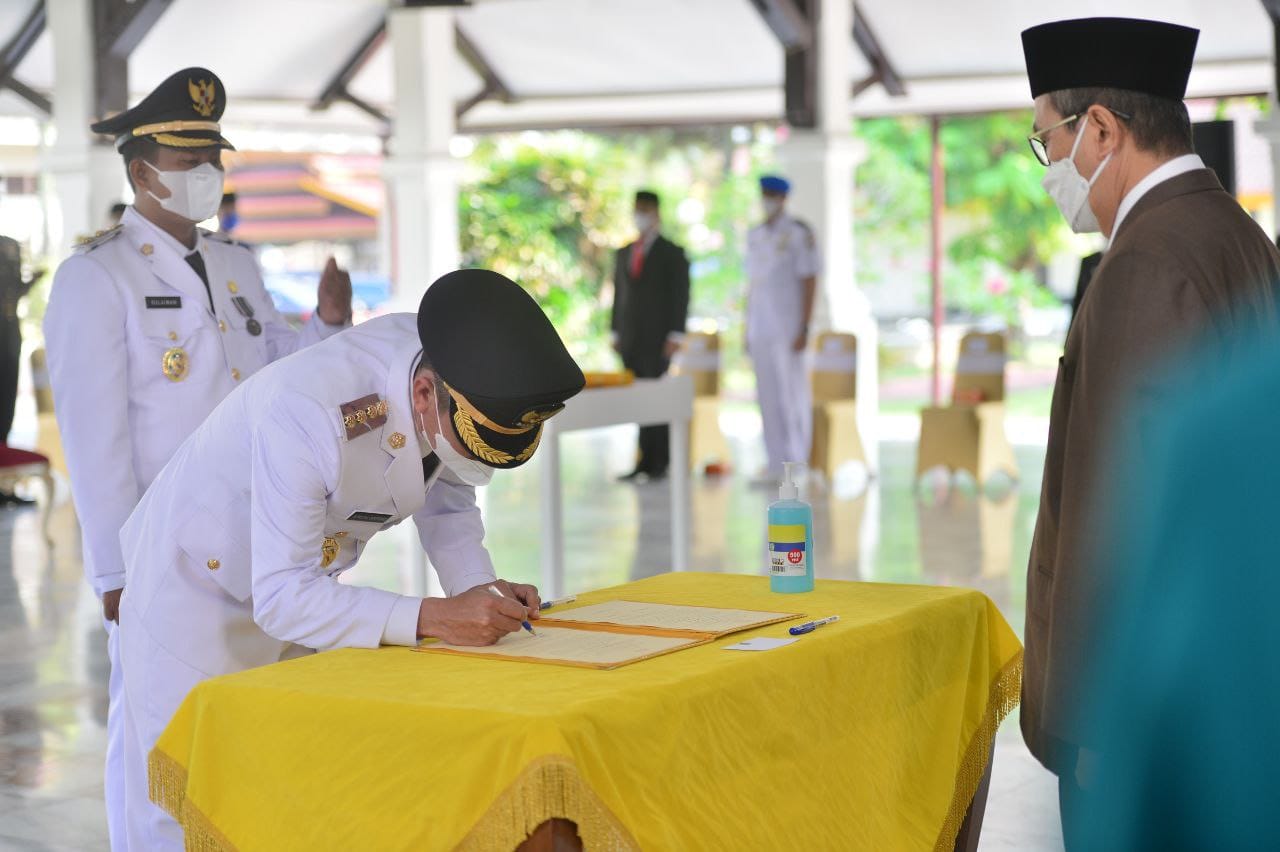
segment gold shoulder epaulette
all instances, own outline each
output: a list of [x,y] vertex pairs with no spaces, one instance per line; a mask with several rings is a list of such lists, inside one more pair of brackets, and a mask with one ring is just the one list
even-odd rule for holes
[[75,243],[75,251],[80,252],[89,251],[99,246],[104,244],[122,233],[123,225],[118,224],[108,229],[98,231],[92,236],[82,236],[78,238]]
[[371,394],[355,400],[343,403],[339,407],[343,420],[347,440],[351,440],[362,435],[367,434],[386,423],[389,410],[388,403],[376,394]]

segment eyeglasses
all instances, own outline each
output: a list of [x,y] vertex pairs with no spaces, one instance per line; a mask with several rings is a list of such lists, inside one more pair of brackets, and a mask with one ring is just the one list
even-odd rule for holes
[[[1051,163],[1047,148],[1047,137],[1050,132],[1058,128],[1069,124],[1080,118],[1084,114],[1076,113],[1045,129],[1028,136],[1028,142],[1034,154],[1041,165],[1048,167]],[[1108,107],[1103,107],[1118,117],[1125,120],[1131,120],[1132,116]]]

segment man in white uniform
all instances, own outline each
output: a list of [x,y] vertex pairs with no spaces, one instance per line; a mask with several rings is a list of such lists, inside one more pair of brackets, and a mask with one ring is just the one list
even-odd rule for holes
[[[378,317],[264,370],[231,393],[175,455],[143,498],[121,534],[128,575],[121,622],[125,685],[128,838],[133,849],[181,849],[180,828],[148,798],[148,755],[182,700],[202,679],[279,661],[315,649],[415,644],[425,636],[462,644],[490,644],[538,615],[540,601],[536,587],[497,581],[473,488],[488,481],[494,468],[518,467],[534,455],[545,422],[585,385],[583,376],[539,306],[518,285],[495,272],[473,269],[449,273],[429,287],[417,313]],[[411,516],[448,597],[425,599],[339,583],[338,576],[356,563],[371,536]],[[487,588],[495,583],[507,597],[495,596]]]
[[749,231],[746,262],[748,285],[746,346],[754,365],[768,465],[761,478],[773,482],[780,480],[785,461],[808,462],[811,438],[811,398],[805,355],[820,262],[812,230],[807,224],[786,214],[785,204],[790,185],[785,179],[774,175],[760,178],[766,220]]
[[44,323],[49,368],[57,415],[83,535],[84,569],[103,606],[111,665],[105,791],[112,849],[124,850],[122,723],[118,707],[122,685],[116,626],[125,572],[119,541],[120,528],[152,480],[179,446],[234,387],[267,363],[332,334],[349,324],[351,295],[349,278],[331,262],[320,282],[318,310],[300,334],[289,327],[273,306],[252,253],[228,238],[197,229],[196,223],[214,215],[222,196],[221,150],[230,147],[218,129],[226,98],[220,80],[207,69],[189,68],[172,75],[133,109],[92,126],[93,131],[115,135],[137,198],[118,226],[81,246],[57,271]]

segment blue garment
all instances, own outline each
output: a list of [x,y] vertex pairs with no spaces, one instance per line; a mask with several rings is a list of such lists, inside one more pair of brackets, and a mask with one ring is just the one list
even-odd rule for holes
[[1095,625],[1096,666],[1081,688],[1080,718],[1095,771],[1085,773],[1081,804],[1064,828],[1074,850],[1280,849],[1280,820],[1275,819],[1280,761],[1280,619],[1275,615],[1280,596],[1277,548],[1280,507],[1280,343],[1272,338],[1208,352],[1182,369],[1177,399],[1150,406],[1129,421],[1135,434],[1113,480],[1103,538],[1110,546],[1097,566],[1112,583],[1109,605]]

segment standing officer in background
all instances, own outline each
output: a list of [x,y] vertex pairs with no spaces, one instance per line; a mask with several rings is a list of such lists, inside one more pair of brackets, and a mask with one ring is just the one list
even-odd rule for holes
[[786,214],[785,205],[791,184],[777,175],[759,179],[766,220],[749,231],[746,261],[748,279],[746,345],[754,366],[768,464],[760,480],[774,483],[781,478],[785,461],[808,462],[812,427],[811,396],[805,358],[820,261],[812,229],[805,223]]
[[[532,458],[544,426],[584,384],[584,377],[541,309],[518,285],[495,272],[470,268],[448,274],[428,288],[417,313],[380,316],[263,371],[236,389],[178,451],[143,498],[121,534],[129,577],[120,618],[125,682],[127,805],[130,847],[156,852],[183,848],[180,827],[148,799],[148,755],[185,696],[199,681],[310,652],[343,647],[412,646],[426,636],[466,645],[489,645],[539,615],[538,589],[496,579],[474,493],[497,469],[515,468]],[[339,575],[354,566],[373,535],[411,516],[448,598],[425,599],[339,583]],[[504,597],[487,591],[496,582]]]
[[237,196],[235,192],[225,192],[222,196],[217,213],[220,234],[231,236],[239,222],[239,215],[237,211]]
[[[621,356],[625,367],[639,378],[658,378],[665,374],[686,325],[690,289],[689,262],[682,248],[661,235],[659,199],[653,191],[641,190],[635,194],[634,222],[638,235],[636,240],[616,253],[613,278],[615,290],[611,323],[614,347]],[[640,427],[638,461],[635,469],[621,478],[628,481],[643,477],[654,479],[666,476],[669,460],[669,426],[663,425]]]
[[218,122],[227,103],[220,79],[205,68],[189,68],[172,75],[132,109],[91,126],[95,132],[114,135],[136,197],[117,227],[83,245],[56,272],[44,323],[50,378],[78,516],[82,527],[86,576],[103,603],[111,665],[106,787],[109,830],[114,850],[124,849],[122,735],[117,707],[121,688],[116,625],[125,572],[118,536],[125,519],[171,455],[230,391],[264,365],[346,327],[350,317],[350,281],[331,261],[320,281],[317,316],[300,332],[293,331],[275,310],[252,254],[232,240],[197,229],[197,223],[214,216],[222,196],[221,150],[232,147],[221,135]]
[[[22,342],[20,322],[17,311],[19,302],[43,274],[44,270],[36,270],[29,279],[22,275],[21,245],[12,238],[0,235],[0,462],[6,466],[48,462],[42,455],[8,447],[7,442],[15,415]],[[0,505],[31,506],[31,501],[20,498],[15,494],[0,491]]]
[[1123,579],[1097,570],[1100,511],[1108,495],[1098,487],[1111,463],[1120,424],[1138,403],[1149,404],[1178,393],[1167,374],[1181,352],[1194,344],[1213,345],[1240,338],[1248,331],[1276,334],[1275,286],[1280,279],[1280,252],[1193,152],[1190,120],[1183,101],[1199,31],[1154,21],[1098,18],[1047,23],[1023,32],[1022,39],[1036,114],[1032,148],[1046,169],[1044,185],[1075,232],[1101,231],[1110,241],[1070,328],[1054,391],[1041,499],[1028,570],[1026,644],[1021,723],[1028,748],[1057,776],[1068,850],[1077,846],[1068,829],[1082,820],[1078,801],[1101,757],[1080,727],[1074,708],[1081,682],[1096,664],[1090,649],[1092,621]]

